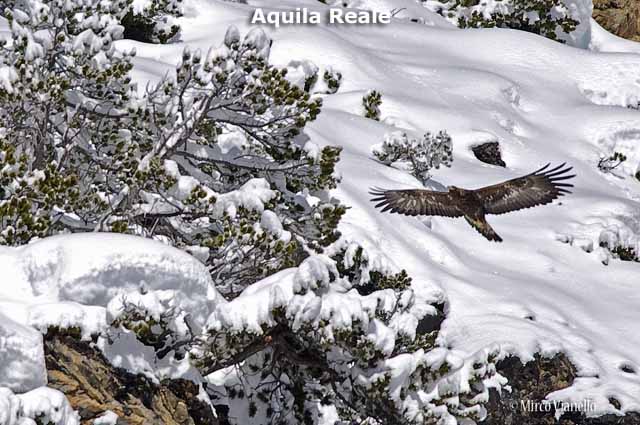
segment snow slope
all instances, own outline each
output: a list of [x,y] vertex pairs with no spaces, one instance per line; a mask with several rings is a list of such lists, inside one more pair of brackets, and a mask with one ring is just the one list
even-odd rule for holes
[[[389,26],[285,26],[277,30],[264,26],[273,39],[272,62],[284,66],[292,59],[308,59],[320,66],[332,66],[343,74],[343,84],[338,94],[327,97],[322,115],[307,131],[316,143],[344,146],[340,168],[344,180],[335,194],[351,207],[341,227],[348,238],[368,238],[384,248],[400,267],[407,269],[423,296],[434,299],[443,290],[448,300],[448,315],[441,334],[442,343],[470,353],[496,341],[526,361],[535,353],[566,352],[580,371],[573,387],[553,395],[557,399],[581,401],[587,397],[597,404],[596,414],[617,411],[607,400],[611,396],[620,401],[622,411],[640,410],[640,336],[634,327],[640,320],[640,265],[609,258],[598,246],[601,237],[637,244],[640,228],[640,183],[631,177],[640,167],[640,112],[623,107],[640,100],[640,55],[596,52],[565,46],[528,33],[509,30],[456,30],[436,16],[420,11],[426,25],[396,18]],[[420,187],[418,181],[401,171],[373,162],[370,148],[397,127],[417,134],[445,129],[454,137],[454,167],[436,172],[433,186],[479,187],[527,173],[547,163],[569,162],[578,174],[574,194],[552,205],[488,218],[505,243],[488,243],[463,221],[441,218],[412,218],[378,213],[370,202],[367,187],[400,188]],[[182,22],[184,43],[168,46],[147,46],[129,41],[120,42],[122,47],[137,47],[137,78],[156,78],[177,62],[184,44],[204,50],[219,44],[228,25],[233,24],[246,33],[254,6],[270,10],[287,10],[303,6],[322,11],[327,7],[314,0],[248,0],[249,5],[212,0],[193,0]],[[499,140],[508,168],[504,169],[477,162],[469,149],[474,143]],[[361,97],[369,88],[383,92],[382,123],[362,118]],[[630,157],[617,177],[600,173],[596,166],[601,154],[610,155],[614,149]],[[377,7],[413,6],[412,0],[368,2]],[[615,50],[615,43],[600,30],[599,50]]]

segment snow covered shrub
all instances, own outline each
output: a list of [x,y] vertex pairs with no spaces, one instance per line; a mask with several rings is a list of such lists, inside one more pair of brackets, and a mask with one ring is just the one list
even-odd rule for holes
[[21,394],[15,394],[9,389],[4,387],[0,387],[0,423],[5,425],[79,425],[80,421],[78,413],[72,408],[64,394],[56,390],[43,386]]
[[244,294],[216,312],[209,320],[207,338],[192,351],[204,373],[212,373],[210,381],[217,386],[210,391],[230,407],[229,419],[232,424],[251,423],[314,424],[325,415],[338,423],[402,424],[443,423],[463,418],[481,419],[486,414],[481,404],[489,392],[484,381],[495,373],[491,355],[481,352],[471,368],[447,349],[436,347],[433,334],[422,335],[415,333],[419,317],[435,308],[418,300],[409,286],[411,281],[404,272],[377,271],[368,261],[368,253],[355,244],[348,244],[330,256],[315,256],[307,258],[298,269],[278,273],[255,289]]
[[557,41],[565,42],[563,38],[558,37],[562,34],[568,34],[574,31],[580,22],[576,20],[572,11],[562,0],[497,0],[493,1],[475,0],[423,0],[423,4],[429,9],[442,15],[455,23],[462,28],[489,28],[493,27],[517,29],[538,34]]
[[311,255],[296,268],[281,271],[251,286],[230,302],[219,304],[208,319],[203,334],[196,334],[183,311],[159,308],[153,293],[132,294],[131,299],[115,298],[109,305],[109,310],[116,319],[111,326],[132,330],[141,342],[154,348],[158,358],[170,356],[179,361],[188,358],[209,381],[208,392],[216,406],[227,406],[218,412],[226,423],[237,424],[279,423],[288,424],[314,423],[323,416],[348,423],[421,424],[429,420],[451,421],[463,418],[480,419],[486,414],[482,405],[488,394],[489,379],[495,379],[494,357],[490,351],[483,351],[465,361],[454,353],[436,344],[437,331],[422,333],[417,330],[424,315],[435,313],[436,308],[415,295],[411,288],[411,280],[404,271],[396,271],[381,251],[368,249],[357,243],[341,240],[327,250],[327,255]]
[[623,261],[629,261],[640,262],[640,258],[633,247],[628,247],[618,246],[611,250],[611,251],[616,257]]
[[373,155],[382,163],[389,166],[397,162],[408,164],[408,169],[411,175],[415,177],[424,183],[430,178],[430,170],[440,168],[440,166],[450,167],[453,161],[452,152],[452,140],[446,131],[441,131],[434,135],[428,131],[421,140],[409,138],[405,132],[396,131],[385,135],[385,139],[382,145],[373,147]]
[[[194,338],[186,312],[177,312],[173,309],[160,310],[146,307],[143,303],[137,304],[125,299],[120,299],[122,305],[113,306],[119,302],[113,302],[109,309],[116,310],[115,319],[111,322],[111,327],[117,329],[121,327],[134,333],[137,339],[143,344],[154,348],[157,358],[162,359],[171,352],[174,357],[180,359],[184,356],[186,346]],[[179,332],[178,327],[185,328],[187,332]]]
[[[287,73],[286,78],[290,83],[302,89],[306,92],[312,94],[333,94],[337,92],[340,86],[342,78],[342,74],[329,66],[322,70],[312,62],[307,60],[295,60],[288,63],[286,69]],[[318,78],[322,74],[322,79]]]
[[120,23],[124,28],[124,38],[131,39],[143,42],[165,44],[175,37],[180,31],[180,26],[176,23],[175,18],[182,16],[182,0],[152,0],[141,11],[135,11],[133,7],[129,6],[127,13],[123,16]]
[[342,81],[342,74],[329,66],[324,72],[323,76],[323,80],[327,87],[327,94],[332,94],[336,93],[339,89]]
[[627,157],[623,154],[619,152],[615,152],[608,157],[603,155],[600,159],[598,163],[598,169],[604,173],[609,173],[619,166],[625,161],[627,160]]
[[611,247],[609,243],[605,241],[600,241],[600,247],[610,252],[612,257],[618,259],[622,261],[627,261],[640,262],[640,258],[638,254],[633,246],[616,245]]
[[362,99],[362,103],[364,108],[364,116],[367,118],[379,121],[380,119],[380,110],[379,108],[382,103],[381,97],[381,93],[375,90],[369,90]]

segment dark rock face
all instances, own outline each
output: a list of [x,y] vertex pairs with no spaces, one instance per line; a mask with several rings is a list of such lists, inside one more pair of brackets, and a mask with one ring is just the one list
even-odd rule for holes
[[48,375],[48,385],[64,393],[74,409],[78,411],[83,425],[89,425],[106,411],[111,410],[120,417],[118,424],[137,425],[163,424],[168,425],[218,425],[218,421],[209,407],[197,398],[199,389],[193,382],[179,379],[167,381],[157,385],[144,376],[131,374],[125,370],[113,367],[103,356],[100,351],[68,334],[50,332],[44,337],[45,358]]
[[637,0],[593,0],[594,9],[593,14],[594,19],[602,26],[609,31],[619,36],[633,40],[640,41],[640,2]]
[[549,393],[569,387],[575,378],[576,370],[564,354],[560,353],[549,359],[544,358],[536,354],[533,361],[522,364],[518,358],[510,357],[498,362],[496,366],[500,374],[507,377],[512,388],[511,393],[505,391],[500,395],[495,390],[491,392],[490,400],[487,406],[488,416],[483,423],[487,425],[640,425],[640,413],[629,413],[624,416],[609,415],[593,418],[587,418],[583,412],[565,412],[557,422],[553,408],[549,411],[535,411],[536,409],[527,408],[527,401],[539,406],[541,402]]
[[489,142],[474,146],[473,145],[472,150],[477,159],[485,163],[502,167],[506,167],[505,163],[502,159],[501,154],[500,147],[498,142]]

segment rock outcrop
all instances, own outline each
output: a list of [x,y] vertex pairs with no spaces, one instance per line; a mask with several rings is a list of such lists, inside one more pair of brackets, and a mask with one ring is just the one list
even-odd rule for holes
[[500,146],[498,142],[486,142],[472,147],[472,151],[477,159],[485,163],[502,167],[506,167],[506,164],[503,160],[501,154]]
[[181,379],[168,381],[157,385],[144,376],[132,374],[123,369],[113,367],[100,352],[89,344],[67,334],[50,331],[44,338],[45,359],[48,375],[48,386],[63,392],[74,409],[78,411],[83,425],[91,425],[93,420],[109,410],[118,415],[118,424],[137,425],[218,425],[218,421],[211,408],[198,399],[198,388],[193,382]]
[[[631,412],[623,416],[609,415],[587,418],[583,412],[575,411],[565,412],[559,420],[555,420],[555,412],[553,408],[549,411],[535,411],[535,409],[527,409],[527,401],[538,407],[548,394],[569,387],[573,382],[576,376],[576,369],[564,354],[560,353],[552,358],[545,358],[536,353],[533,360],[524,364],[517,357],[509,357],[496,364],[498,372],[509,380],[509,384],[512,388],[511,392],[503,391],[501,395],[492,389],[490,399],[487,406],[488,416],[483,425],[490,425],[635,425],[640,424],[640,414]],[[610,400],[614,405],[618,401]]]
[[636,0],[593,0],[594,9],[593,14],[594,19],[602,26],[609,31],[621,37],[638,41],[640,41],[640,1]]

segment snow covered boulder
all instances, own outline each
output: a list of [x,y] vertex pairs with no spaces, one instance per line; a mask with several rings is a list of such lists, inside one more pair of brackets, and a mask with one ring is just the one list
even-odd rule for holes
[[0,248],[0,267],[9,271],[0,291],[0,313],[4,312],[22,324],[34,326],[44,332],[48,326],[79,327],[85,337],[102,329],[118,314],[117,307],[124,299],[143,304],[145,308],[158,311],[170,308],[188,313],[192,325],[198,328],[204,323],[214,305],[221,300],[213,285],[209,274],[205,266],[189,254],[156,241],[138,237],[107,233],[87,233],[49,237],[19,248]]
[[41,334],[35,330],[15,322],[0,312],[0,387],[6,387],[16,392],[25,392],[47,384],[47,379]]
[[79,425],[80,421],[77,413],[72,409],[63,393],[53,389],[45,387],[40,387],[28,392],[21,394],[15,394],[7,388],[0,388],[0,424],[5,425],[34,425],[38,424],[57,425]]

